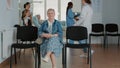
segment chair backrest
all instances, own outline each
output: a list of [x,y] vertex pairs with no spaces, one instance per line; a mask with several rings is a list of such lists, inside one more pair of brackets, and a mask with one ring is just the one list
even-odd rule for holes
[[20,39],[22,41],[35,41],[37,39],[38,35],[38,31],[37,27],[29,26],[21,26],[17,28],[17,39]]
[[92,32],[99,33],[100,32],[104,32],[104,25],[99,23],[96,23],[92,24]]
[[105,27],[105,32],[118,32],[118,25],[113,23],[108,23],[110,24],[106,24]]
[[87,39],[88,38],[87,29],[86,27],[80,26],[69,26],[71,27],[67,27],[66,35],[66,39],[69,39],[77,41]]

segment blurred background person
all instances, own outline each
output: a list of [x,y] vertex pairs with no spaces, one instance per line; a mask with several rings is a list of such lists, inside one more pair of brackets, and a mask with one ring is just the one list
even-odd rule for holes
[[[89,37],[89,33],[91,32],[91,25],[93,13],[93,10],[91,6],[91,0],[82,0],[82,8],[79,19],[74,25],[77,26],[82,26],[87,27],[88,35]],[[84,48],[83,50],[84,54],[80,55],[80,57],[87,57],[87,53],[86,55],[87,51],[87,48]],[[80,40],[79,43],[85,43],[86,40],[89,40],[87,39],[83,40]],[[93,52],[95,51],[91,50],[91,54],[93,54]],[[78,19],[78,17],[75,18]]]
[[[22,12],[22,16],[23,18],[25,16],[26,10],[29,11],[29,16],[28,16],[32,24],[32,12],[30,10],[30,2],[26,2],[24,5],[24,10]],[[25,23],[22,17],[22,21],[23,23],[20,24],[25,25]]]
[[40,28],[41,25],[43,21],[41,20],[41,16],[39,15],[35,15],[32,19],[33,23],[36,27]]
[[24,10],[24,13],[22,14],[23,26],[32,26],[32,22],[30,18],[30,11],[28,10]]

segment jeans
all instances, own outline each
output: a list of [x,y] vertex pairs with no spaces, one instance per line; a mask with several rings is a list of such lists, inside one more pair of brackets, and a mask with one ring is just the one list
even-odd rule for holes
[[[78,44],[82,44],[86,43],[86,41],[87,39],[78,41],[80,43]],[[74,40],[69,40],[70,45],[71,44],[74,44]],[[87,53],[87,48],[83,48],[83,52],[86,53]]]

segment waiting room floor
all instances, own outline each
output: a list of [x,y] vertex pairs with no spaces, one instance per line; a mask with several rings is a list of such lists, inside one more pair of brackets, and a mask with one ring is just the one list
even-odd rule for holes
[[[105,49],[100,46],[102,45],[92,45],[92,49],[95,51],[92,58],[92,65],[93,67],[91,68],[120,68],[120,47],[118,48],[117,49],[117,45],[109,45],[109,47]],[[89,68],[88,64],[86,64],[86,58],[80,58],[80,54],[84,54],[82,52],[82,50],[76,49],[77,50],[73,49],[68,49],[68,57],[69,55],[68,60],[68,68]],[[19,61],[18,64],[14,65],[16,64],[13,64],[13,68],[34,68],[34,60],[33,55],[31,49],[27,50],[26,50],[25,55],[22,54],[20,60],[17,61]],[[57,57],[57,68],[62,68],[62,59],[61,55],[58,59]],[[41,68],[51,68],[51,62],[47,63],[43,62],[42,61]],[[0,68],[9,68],[9,63],[7,63],[3,65],[1,63]]]

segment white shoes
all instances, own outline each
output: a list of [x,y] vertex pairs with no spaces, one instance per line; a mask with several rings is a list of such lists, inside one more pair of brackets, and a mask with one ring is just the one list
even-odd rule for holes
[[85,54],[81,54],[80,57],[83,58],[87,58],[87,55]]
[[42,59],[44,62],[48,63],[49,59],[50,58],[46,57]]
[[[81,54],[80,57],[83,58],[87,58],[87,54],[85,53],[83,54]],[[94,51],[95,50],[91,50],[91,55],[93,55]]]
[[94,51],[95,50],[91,50],[91,55],[93,55]]

